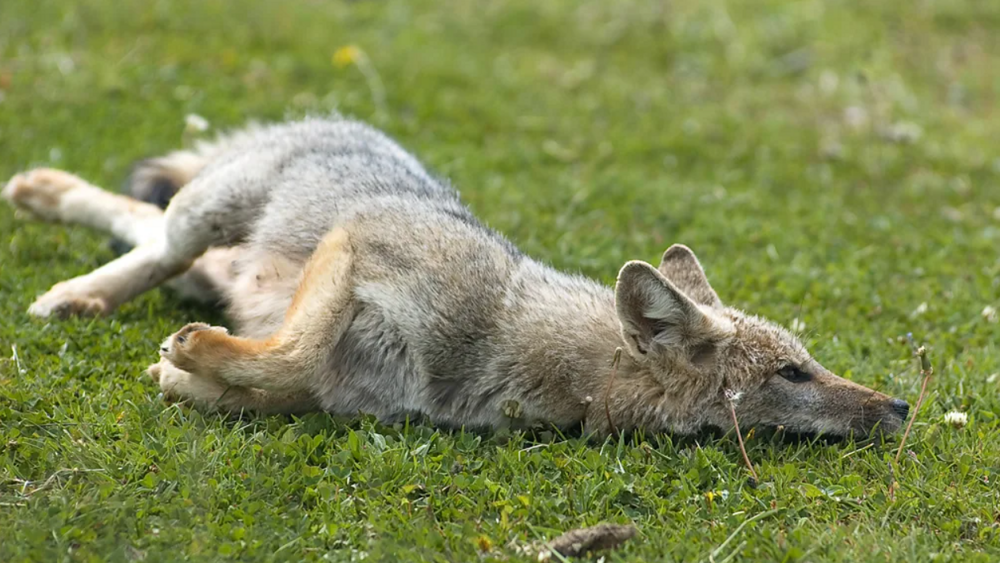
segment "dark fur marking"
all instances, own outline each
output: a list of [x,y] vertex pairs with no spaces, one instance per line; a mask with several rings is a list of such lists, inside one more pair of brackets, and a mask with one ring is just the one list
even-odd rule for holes
[[116,238],[112,238],[108,243],[108,246],[113,253],[116,257],[121,256],[131,251],[134,247],[126,242]]
[[171,180],[165,177],[156,177],[148,187],[148,191],[144,200],[157,206],[162,209],[166,209],[170,201],[179,189]]

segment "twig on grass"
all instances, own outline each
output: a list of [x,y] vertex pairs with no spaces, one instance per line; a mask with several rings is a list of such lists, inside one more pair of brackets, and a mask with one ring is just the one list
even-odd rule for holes
[[758,476],[750,460],[746,451],[741,431],[739,426],[735,408],[736,403],[740,397],[740,393],[734,391],[730,389],[726,389],[724,393],[730,408],[730,412],[737,436],[740,449],[744,461],[754,480],[753,484],[755,487],[758,480]]
[[921,389],[918,399],[899,445],[894,462],[897,466],[914,422],[925,398],[926,390],[929,380],[933,374],[933,367],[927,356],[926,349],[923,345],[918,346],[913,339],[912,333],[908,333],[907,338],[913,350],[913,355],[919,359],[921,373],[924,377],[922,382]]
[[566,557],[577,557],[592,553],[616,548],[636,535],[637,529],[632,525],[621,525],[605,523],[595,526],[571,530],[544,544],[543,549],[539,554],[538,561],[544,561],[556,555],[561,561]]

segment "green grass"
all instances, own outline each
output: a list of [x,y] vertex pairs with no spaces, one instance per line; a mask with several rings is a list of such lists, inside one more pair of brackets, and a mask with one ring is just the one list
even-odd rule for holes
[[[545,433],[504,435],[438,431],[431,426],[383,427],[371,421],[249,416],[237,422],[163,404],[142,370],[156,359],[157,342],[189,320],[218,320],[218,313],[180,303],[166,291],[152,291],[105,319],[44,322],[24,313],[36,294],[112,258],[104,237],[80,229],[27,222],[0,207],[0,561],[247,560],[530,560],[514,547],[599,521],[636,522],[641,535],[608,561],[721,560],[828,561],[996,561],[1000,556],[1000,324],[983,316],[985,306],[1000,307],[1000,3],[983,1],[610,2],[599,0],[460,2],[201,1],[5,0],[0,2],[0,177],[40,164],[73,170],[101,186],[116,187],[134,160],[180,146],[185,114],[197,112],[218,128],[333,109],[375,122],[456,184],[477,214],[539,259],[610,282],[626,259],[654,260],[673,241],[696,249],[724,300],[787,324],[804,322],[806,343],[827,368],[914,403],[921,380],[900,337],[910,332],[928,343],[937,374],[898,468],[890,464],[898,442],[795,443],[758,433],[747,441],[762,484],[750,488],[733,434],[694,440],[649,435],[595,444]],[[336,67],[332,53],[350,43],[361,48],[385,85],[381,108],[358,66]],[[970,425],[958,431],[942,423],[951,409],[969,413]],[[886,131],[914,129],[920,134],[894,139]]]

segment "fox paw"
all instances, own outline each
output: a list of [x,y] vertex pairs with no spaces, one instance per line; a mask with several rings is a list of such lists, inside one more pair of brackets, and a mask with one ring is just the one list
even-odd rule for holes
[[200,377],[176,367],[166,358],[157,363],[150,366],[146,371],[153,381],[159,384],[164,401],[169,403],[178,402],[189,402],[204,406],[214,405],[226,393],[226,387],[213,379]]
[[15,175],[0,192],[0,196],[9,201],[17,208],[29,211],[34,215],[45,220],[55,221],[60,219],[60,208],[62,200],[65,194],[75,188],[86,184],[79,177],[66,172],[54,169],[41,168]]
[[201,333],[208,331],[228,334],[228,330],[223,327],[212,326],[205,323],[189,323],[165,340],[160,348],[160,356],[181,369],[193,372],[204,371],[205,366],[199,361],[198,354],[199,342],[204,339]]
[[79,287],[71,280],[56,284],[48,292],[37,298],[29,308],[28,313],[34,316],[44,318],[52,317],[65,318],[72,316],[96,316],[108,313],[111,307],[106,299],[98,295],[94,295]]

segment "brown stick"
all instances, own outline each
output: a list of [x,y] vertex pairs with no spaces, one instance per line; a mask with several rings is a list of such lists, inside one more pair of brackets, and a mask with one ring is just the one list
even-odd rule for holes
[[749,458],[745,448],[741,431],[738,422],[735,409],[735,401],[727,390],[726,396],[730,406],[730,411],[738,439],[738,442],[743,459],[755,482],[759,480],[756,472]]
[[898,464],[900,458],[913,424],[925,397],[926,390],[929,380],[933,373],[933,367],[927,357],[925,346],[917,346],[913,339],[912,334],[908,334],[907,337],[913,349],[914,356],[919,359],[921,371],[923,378],[921,389],[913,414],[909,420],[895,457],[895,463]]
[[619,525],[603,523],[593,527],[571,530],[545,544],[546,548],[564,557],[576,557],[604,550],[613,549],[619,546],[636,535],[637,531],[633,525]]

